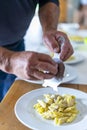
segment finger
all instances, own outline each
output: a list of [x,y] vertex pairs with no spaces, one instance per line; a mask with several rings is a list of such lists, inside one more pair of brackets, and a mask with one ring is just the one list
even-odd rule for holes
[[62,49],[62,45],[63,46],[65,42],[65,38],[62,36],[57,36],[56,39],[59,45],[59,51],[60,53]]
[[53,78],[51,77],[55,76],[49,73],[45,73],[41,71],[35,70],[30,71],[33,73],[29,73],[30,77],[33,77],[39,80],[48,79]]
[[39,79],[30,75],[25,79],[28,80],[37,80]]
[[[24,79],[29,80],[38,80],[38,78],[34,77],[33,74],[33,69],[30,69],[28,68],[25,76]],[[23,78],[23,77],[22,76],[22,78]]]
[[59,78],[63,78],[64,74],[65,67],[63,63],[64,62],[60,62],[58,65],[58,73],[55,75]]
[[72,45],[71,45],[69,40],[66,34],[61,32],[59,32],[56,34],[56,38],[60,46],[60,59],[64,61],[70,57],[73,53],[73,49]]
[[40,62],[34,67],[38,70],[40,70],[44,72],[45,71],[49,72],[51,74],[56,75],[57,71],[57,64],[55,62],[55,65],[53,65],[47,62]]
[[56,64],[52,58],[50,57],[52,56],[48,56],[50,55],[40,53],[39,55],[38,53],[38,60],[42,62],[46,62],[51,64],[54,65]]
[[69,56],[69,48],[64,44],[62,47],[62,49],[60,55],[60,59],[64,61],[66,58],[68,54]]
[[50,52],[59,52],[59,46],[54,36],[50,37],[49,37],[46,39],[44,44],[52,51]]
[[60,59],[64,61],[68,59],[73,53],[73,49],[71,45],[66,45],[68,46],[64,45],[68,43],[65,43],[62,48],[60,55]]
[[66,61],[73,53],[72,54],[70,50],[67,54],[66,52],[66,56],[65,54],[63,61]]

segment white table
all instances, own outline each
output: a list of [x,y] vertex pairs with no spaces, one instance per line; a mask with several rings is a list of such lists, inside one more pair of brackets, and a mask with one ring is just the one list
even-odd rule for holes
[[80,52],[80,55],[81,53],[84,57],[85,58],[84,61],[81,62],[76,64],[70,65],[76,69],[78,77],[74,80],[70,82],[72,83],[83,84],[87,84],[87,52]]

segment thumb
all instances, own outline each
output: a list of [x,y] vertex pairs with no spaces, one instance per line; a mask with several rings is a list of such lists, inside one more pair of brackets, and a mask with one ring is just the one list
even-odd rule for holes
[[55,44],[52,45],[52,46],[54,53],[59,53],[60,51],[60,43],[59,45],[58,41],[55,40]]

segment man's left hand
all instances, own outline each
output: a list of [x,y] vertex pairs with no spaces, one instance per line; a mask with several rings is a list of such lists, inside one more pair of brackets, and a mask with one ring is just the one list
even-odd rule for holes
[[[51,52],[61,53],[60,54],[60,59],[63,61],[67,60],[73,53],[73,48],[69,40],[67,35],[65,33],[58,31],[54,30],[50,30],[46,32],[45,32],[43,36],[44,43],[48,48]],[[63,41],[59,39],[61,38],[65,39]]]

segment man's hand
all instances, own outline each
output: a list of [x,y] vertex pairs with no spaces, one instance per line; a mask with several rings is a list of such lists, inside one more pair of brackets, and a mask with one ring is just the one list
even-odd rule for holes
[[39,53],[26,51],[24,52],[14,52],[12,56],[11,57],[10,63],[12,70],[11,70],[13,74],[17,75],[20,78],[35,80],[36,80],[40,79],[39,80],[52,78],[53,77],[58,73],[58,64],[54,62],[50,56],[46,54]]
[[55,75],[59,75],[62,76],[64,72],[63,71],[64,69],[62,68],[63,66],[60,68],[60,63],[56,63],[49,55],[41,53],[27,51],[17,52],[11,51],[6,49],[2,47],[0,47],[0,70],[1,70],[7,73],[16,75],[17,77],[25,79],[36,80],[40,80],[53,78]]
[[[60,54],[60,59],[64,61],[68,59],[73,53],[73,48],[66,34],[62,32],[54,30],[50,30],[46,32],[45,32],[43,36],[44,43],[48,48],[51,52],[61,53]],[[64,40],[65,41],[60,40],[61,36]]]
[[[60,7],[56,4],[54,2],[50,2],[50,1],[48,2],[43,6],[39,9],[39,16],[42,27],[43,33],[43,37],[45,45],[49,48],[48,49],[52,52],[60,53],[60,59],[64,61],[68,59],[73,53],[73,50],[72,45],[71,45],[69,40],[66,34],[62,32],[58,31],[57,30],[58,21],[60,12]],[[62,44],[61,40],[60,42],[60,37],[64,37],[64,44]]]
[[59,59],[55,57],[53,57],[53,59],[58,65],[58,69],[57,67],[58,71],[56,75],[56,77],[62,79],[64,76],[65,67],[63,62]]

